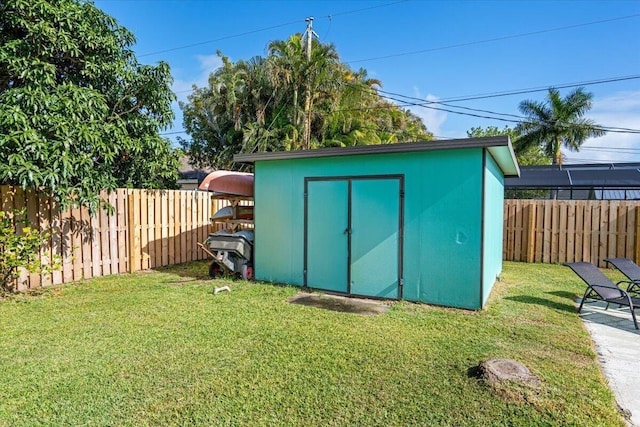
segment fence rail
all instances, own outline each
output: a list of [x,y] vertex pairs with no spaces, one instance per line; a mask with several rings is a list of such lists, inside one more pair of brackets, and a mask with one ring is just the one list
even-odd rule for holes
[[605,266],[604,259],[608,257],[625,257],[640,262],[640,248],[638,236],[640,235],[640,203],[631,201],[591,201],[573,200],[569,201],[547,200],[505,200],[504,209],[504,230],[503,259],[517,261],[551,263],[576,262],[590,262],[601,267]]
[[18,281],[18,289],[27,289],[119,273],[130,272],[206,258],[206,254],[196,245],[205,240],[211,229],[210,218],[212,212],[227,205],[229,201],[217,200],[212,204],[209,193],[195,191],[120,189],[110,194],[102,194],[114,208],[113,213],[108,214],[102,210],[92,217],[84,207],[60,211],[51,198],[18,187],[0,186],[0,208],[4,211],[26,208],[27,217],[33,226],[41,230],[49,229],[53,231],[51,238],[41,248],[40,259],[46,263],[56,254],[62,258],[62,268],[50,274],[29,274],[23,271]]

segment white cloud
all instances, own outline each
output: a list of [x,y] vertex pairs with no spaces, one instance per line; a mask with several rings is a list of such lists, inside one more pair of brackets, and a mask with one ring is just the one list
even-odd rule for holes
[[[437,136],[442,134],[442,130],[441,127],[447,119],[447,112],[423,107],[417,106],[409,106],[408,109],[410,110],[416,115],[421,118],[430,132]],[[434,101],[438,101],[440,100],[436,95],[428,94],[424,99],[429,102]],[[414,88],[415,97],[422,98],[421,94],[417,88]]]
[[[195,72],[183,78],[175,78],[171,88],[177,96],[177,101],[172,103],[172,108],[174,112],[175,116],[172,127],[166,130],[169,137],[175,144],[178,137],[188,138],[186,134],[175,132],[181,132],[184,130],[182,124],[183,116],[182,111],[179,106],[179,102],[185,102],[192,91],[193,85],[200,87],[204,87],[208,85],[208,80],[210,73],[214,71],[222,65],[222,60],[216,55],[196,55],[197,65]],[[173,70],[177,74],[183,74],[183,70]]]
[[[608,132],[605,136],[588,140],[581,148],[580,153],[564,151],[568,163],[640,162],[640,134]],[[594,100],[592,110],[586,115],[601,126],[634,129],[640,129],[640,91],[625,91],[615,93],[609,96]]]
[[196,58],[198,65],[196,73],[188,76],[184,79],[176,78],[172,86],[173,91],[176,92],[179,101],[184,101],[190,93],[193,86],[203,87],[207,85],[210,73],[214,71],[222,65],[222,61],[218,55],[196,55]]

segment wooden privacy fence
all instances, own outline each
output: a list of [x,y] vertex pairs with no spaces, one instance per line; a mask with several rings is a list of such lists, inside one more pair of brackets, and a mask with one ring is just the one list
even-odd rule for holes
[[640,203],[632,201],[618,201],[614,200],[594,201],[572,200],[568,201],[550,200],[505,200],[504,209],[504,232],[503,259],[517,261],[551,263],[578,262],[590,262],[601,267],[605,267],[604,259],[608,257],[625,257],[640,262],[640,243],[637,237],[640,233]]
[[[51,229],[54,233],[41,249],[40,257],[46,264],[55,254],[62,258],[62,268],[50,274],[30,274],[23,271],[18,283],[19,289],[34,288],[112,274],[130,272],[206,258],[206,254],[198,248],[197,243],[203,242],[212,228],[209,218],[213,212],[229,204],[225,199],[212,201],[209,193],[196,191],[119,189],[105,197],[115,209],[110,215],[101,210],[93,217],[86,208],[75,208],[61,211],[50,198],[19,188],[0,186],[0,208],[4,211],[26,208],[28,218],[32,225],[42,230]],[[625,257],[640,262],[640,202],[628,201],[596,201],[504,200],[504,226],[503,259],[528,262],[555,263],[585,261],[604,267],[603,259],[609,257]]]
[[205,240],[210,230],[210,218],[212,211],[227,205],[226,201],[218,200],[212,205],[210,193],[196,191],[120,189],[110,194],[102,194],[115,209],[111,214],[100,211],[91,217],[87,208],[81,207],[60,211],[50,198],[16,187],[0,186],[0,208],[4,211],[26,208],[28,218],[33,226],[42,230],[53,230],[53,235],[41,248],[40,259],[46,263],[55,255],[60,255],[63,268],[50,274],[30,274],[23,272],[18,282],[18,289],[24,289],[69,282],[88,278],[135,271],[206,258],[206,254],[196,246]]

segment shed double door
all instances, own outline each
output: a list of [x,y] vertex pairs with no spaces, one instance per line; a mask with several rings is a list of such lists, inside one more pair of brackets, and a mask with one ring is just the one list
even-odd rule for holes
[[305,226],[305,286],[349,294],[384,298],[401,298],[402,254],[402,208],[403,176],[383,176],[379,177],[354,177],[325,179],[319,178],[307,178],[306,183]]

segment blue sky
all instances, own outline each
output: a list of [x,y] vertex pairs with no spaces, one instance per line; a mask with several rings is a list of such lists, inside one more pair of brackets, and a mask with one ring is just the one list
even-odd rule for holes
[[[356,69],[362,67],[373,77],[381,80],[385,91],[431,101],[446,101],[458,98],[630,77],[619,81],[585,86],[594,96],[594,106],[588,116],[603,126],[640,129],[640,1],[438,1],[434,0],[330,1],[97,0],[95,4],[136,35],[135,51],[140,62],[152,64],[162,60],[170,64],[175,81],[173,87],[180,100],[185,100],[192,85],[206,86],[207,76],[221,64],[215,52],[220,51],[234,61],[265,54],[268,43],[305,30],[305,17],[314,16],[313,27],[322,43],[334,43],[342,60]],[[580,153],[566,152],[566,163],[640,161],[640,134],[610,133],[604,137],[587,141]],[[419,107],[411,107],[437,137],[444,138],[465,137],[468,129],[475,126],[504,126],[508,122]],[[506,114],[518,114],[518,105],[523,99],[544,100],[544,91],[448,103],[452,105]],[[176,103],[174,127],[166,131],[173,140],[182,129],[182,116]],[[511,118],[482,112],[441,107],[484,116]],[[563,95],[572,89],[560,89]]]

